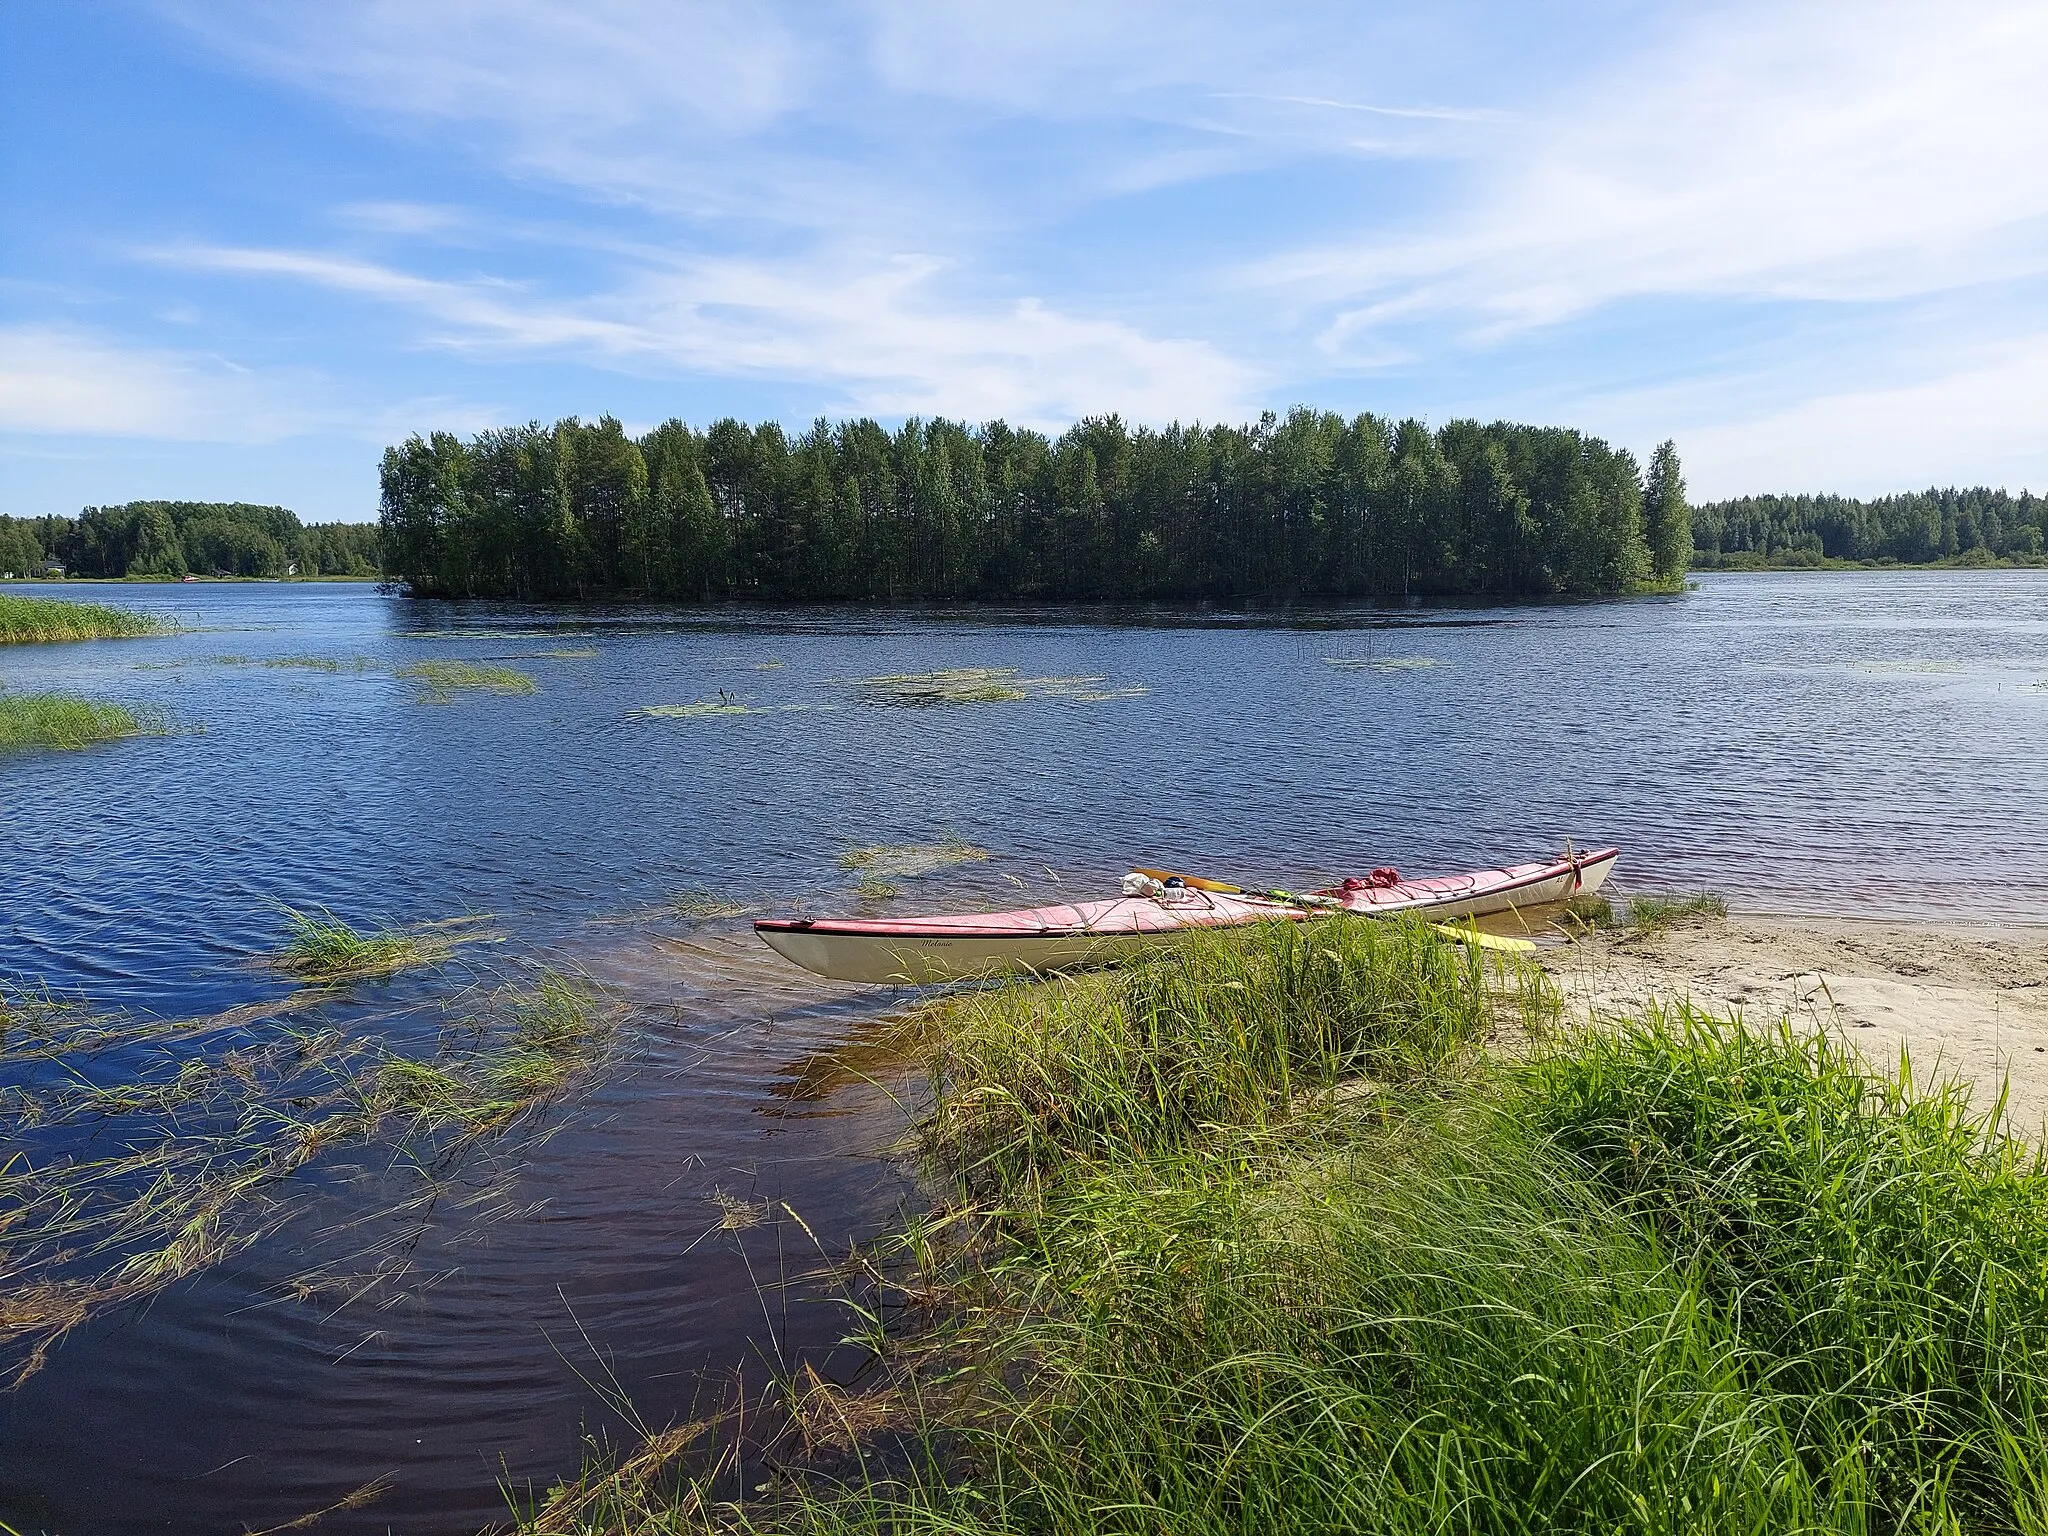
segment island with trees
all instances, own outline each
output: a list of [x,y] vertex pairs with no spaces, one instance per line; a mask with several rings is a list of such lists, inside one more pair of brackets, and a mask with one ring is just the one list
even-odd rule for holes
[[1444,426],[1299,409],[1244,426],[1131,427],[1114,415],[1088,419],[1055,437],[1005,424],[912,419],[892,431],[872,420],[818,422],[800,434],[725,418],[702,432],[675,419],[635,438],[614,418],[412,438],[384,453],[380,489],[385,572],[418,596],[817,601],[1184,599],[1583,594],[1678,590],[1693,550],[1680,464],[1668,442],[1644,466],[1630,453],[1574,430],[1457,420]]

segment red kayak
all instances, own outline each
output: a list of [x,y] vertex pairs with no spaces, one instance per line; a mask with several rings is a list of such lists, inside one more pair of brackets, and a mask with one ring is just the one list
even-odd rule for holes
[[1612,871],[1619,850],[1610,849],[1430,879],[1404,880],[1389,869],[1315,893],[1315,906],[1262,896],[1174,887],[1156,892],[1013,911],[884,919],[762,919],[754,929],[778,954],[829,979],[882,984],[923,985],[1014,971],[1050,972],[1120,961],[1189,930],[1273,920],[1300,920],[1334,908],[1378,916],[1417,912],[1433,919],[1476,916],[1561,901],[1597,891]]

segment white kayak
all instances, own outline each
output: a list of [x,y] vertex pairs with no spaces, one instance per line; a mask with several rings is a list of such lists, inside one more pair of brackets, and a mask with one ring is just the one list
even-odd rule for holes
[[1121,961],[1196,929],[1239,926],[1260,921],[1309,919],[1340,910],[1369,915],[1422,914],[1433,920],[1478,916],[1554,903],[1597,891],[1611,873],[1619,850],[1610,848],[1543,861],[1419,880],[1403,880],[1390,869],[1317,892],[1315,906],[1258,895],[1175,887],[1164,892],[1001,912],[890,918],[762,919],[754,929],[779,955],[831,979],[879,984],[925,985],[1011,972],[1053,972]]

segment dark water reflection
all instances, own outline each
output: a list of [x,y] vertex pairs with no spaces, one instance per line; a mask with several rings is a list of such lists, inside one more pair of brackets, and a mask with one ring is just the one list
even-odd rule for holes
[[[336,1152],[303,1179],[303,1204],[285,1228],[206,1276],[85,1327],[0,1408],[0,1518],[25,1531],[231,1530],[288,1521],[389,1473],[386,1498],[321,1529],[470,1530],[503,1514],[497,1484],[568,1472],[615,1383],[657,1424],[705,1407],[728,1372],[788,1350],[829,1348],[845,1319],[771,1283],[815,1261],[792,1222],[713,1232],[725,1200],[789,1201],[830,1244],[877,1229],[909,1192],[901,1170],[873,1151],[901,1127],[887,1078],[805,1064],[870,1027],[889,1000],[809,983],[751,942],[741,921],[693,925],[659,908],[688,886],[824,911],[852,901],[833,855],[850,844],[967,838],[997,858],[904,882],[903,908],[1098,887],[1134,861],[1294,882],[1386,863],[1426,870],[1616,840],[1634,885],[1717,888],[1745,906],[2048,918],[2048,573],[1708,577],[1685,599],[1519,609],[1208,614],[561,611],[412,604],[351,587],[112,588],[194,627],[174,638],[0,652],[0,685],[71,689],[168,707],[183,733],[79,752],[0,759],[0,973],[166,1014],[204,1014],[285,990],[246,962],[276,944],[278,901],[397,922],[488,912],[505,942],[471,949],[457,972],[360,989],[320,1015],[358,1031],[417,1029],[459,984],[531,960],[582,967],[635,1002],[624,1063],[577,1110],[462,1166],[429,1210],[373,1215],[422,1188],[383,1148]],[[1140,695],[911,710],[864,704],[847,679],[948,667],[1017,667],[1025,677],[1096,677]],[[394,669],[431,657],[499,659],[536,677],[538,695],[422,704]],[[713,698],[721,688],[769,713],[660,719],[638,709]],[[360,672],[260,665],[304,655],[368,660]],[[289,1284],[317,1270],[333,1284],[302,1301]]]

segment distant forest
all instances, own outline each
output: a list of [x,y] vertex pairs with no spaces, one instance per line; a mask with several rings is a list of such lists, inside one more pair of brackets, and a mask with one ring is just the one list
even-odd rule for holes
[[611,417],[485,432],[466,442],[441,432],[386,450],[382,467],[381,523],[386,572],[419,596],[808,600],[1089,599],[1615,593],[1680,587],[1692,548],[1678,455],[1667,443],[1644,469],[1631,454],[1573,430],[1458,421],[1431,432],[1422,423],[1298,410],[1244,427],[1129,428],[1116,416],[1086,420],[1055,438],[1005,425],[914,419],[892,432],[871,420],[816,424],[802,434],[726,419],[701,432],[674,420],[634,439]]
[[2043,563],[2048,540],[2048,498],[1974,488],[1923,491],[1863,501],[1833,496],[1760,496],[1695,506],[1691,516],[1696,565],[1704,568],[1756,566],[1818,566],[1831,561],[1916,564],[1944,561],[1982,565],[2000,559],[2023,563]]
[[266,577],[297,575],[375,576],[379,574],[379,531],[375,525],[342,523],[304,525],[290,510],[242,503],[148,502],[84,509],[78,517],[0,518],[0,573],[30,574],[51,560],[62,564],[70,575],[92,577],[215,575]]

